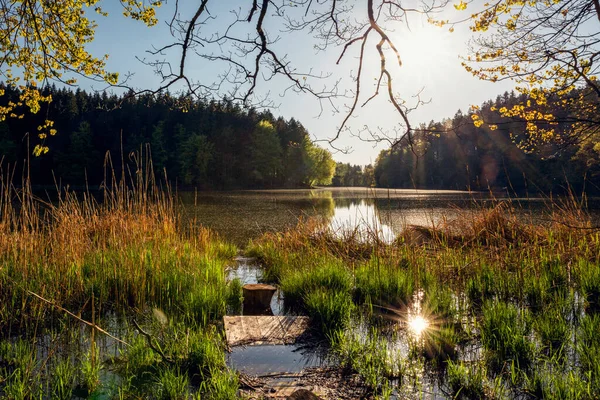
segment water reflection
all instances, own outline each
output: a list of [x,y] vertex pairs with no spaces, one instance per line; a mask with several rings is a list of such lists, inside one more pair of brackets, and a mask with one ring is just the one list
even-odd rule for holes
[[282,372],[289,373],[297,373],[309,367],[319,367],[329,365],[325,350],[321,349],[299,345],[255,345],[253,346],[244,346],[234,347],[231,352],[227,354],[227,364],[237,371],[242,372],[247,374],[260,375]]
[[354,234],[361,240],[366,240],[375,236],[384,241],[389,243],[395,239],[396,234],[390,223],[389,212],[385,213],[380,213],[377,208],[373,199],[342,199],[336,206],[328,224],[328,228],[334,233],[342,237]]
[[[356,230],[363,235],[377,233],[380,239],[389,242],[408,225],[432,226],[454,218],[460,210],[476,208],[490,204],[486,194],[478,194],[456,191],[394,190],[355,188],[328,188],[308,190],[280,190],[180,193],[180,203],[184,216],[217,231],[225,238],[243,247],[252,239],[256,238],[267,232],[278,232],[294,228],[300,219],[319,218],[335,232],[352,232]],[[542,200],[531,199],[527,201],[532,208],[545,206]]]
[[408,326],[412,333],[417,339],[421,337],[421,335],[429,326],[429,322],[421,315],[415,315],[408,320]]

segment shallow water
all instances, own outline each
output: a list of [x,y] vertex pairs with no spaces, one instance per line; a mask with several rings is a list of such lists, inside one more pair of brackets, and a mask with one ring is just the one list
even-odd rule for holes
[[297,373],[308,367],[316,367],[329,365],[325,353],[314,348],[308,348],[302,345],[257,345],[255,346],[246,346],[234,347],[227,357],[227,362],[229,366],[238,371],[248,374],[257,375],[261,375],[277,373]]
[[[235,265],[230,268],[227,272],[227,276],[228,280],[239,279],[242,285],[248,284],[261,283],[262,281],[262,268],[253,258],[243,257],[240,256],[235,258]],[[271,303],[270,305],[273,315],[283,315],[284,311],[283,296],[278,288],[271,299]],[[244,315],[243,308],[240,315]]]

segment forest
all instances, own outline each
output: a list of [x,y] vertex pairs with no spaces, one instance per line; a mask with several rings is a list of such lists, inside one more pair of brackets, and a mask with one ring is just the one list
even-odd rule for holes
[[[103,166],[110,167],[108,172],[120,175],[122,160],[129,169],[139,160],[139,154],[151,153],[154,173],[161,180],[167,179],[181,189],[191,188],[208,189],[295,187],[309,187],[316,184],[330,184],[335,164],[329,151],[314,144],[305,128],[298,121],[274,117],[270,111],[245,110],[229,101],[202,101],[168,95],[127,97],[80,90],[58,89],[54,86],[44,89],[43,96],[52,95],[51,104],[43,104],[40,111],[25,118],[9,118],[0,124],[0,155],[5,166],[10,164],[15,171],[21,171],[25,162],[29,162],[31,181],[36,186],[68,185],[73,188],[97,187],[105,180],[107,171]],[[45,124],[48,119],[57,135],[42,135],[43,144],[50,150],[34,158],[32,151],[39,142],[37,127]],[[18,89],[3,86],[10,101],[21,96]]]
[[[156,176],[182,189],[292,188],[319,185],[400,188],[507,191],[515,194],[563,192],[568,188],[593,192],[598,190],[594,183],[600,171],[599,156],[593,133],[578,136],[576,141],[556,140],[528,151],[523,144],[528,135],[522,119],[503,116],[496,110],[507,109],[527,101],[527,96],[507,92],[465,113],[459,110],[453,118],[419,125],[410,140],[399,141],[396,146],[381,151],[374,165],[361,166],[334,161],[330,151],[313,143],[308,132],[298,120],[277,118],[269,110],[244,109],[230,101],[202,101],[168,95],[131,97],[49,87],[43,92],[54,99],[39,112],[25,119],[9,118],[0,124],[0,151],[4,164],[20,171],[24,162],[29,162],[32,183],[37,186],[68,185],[73,188],[98,187],[106,178],[106,165],[119,174],[122,161],[131,168],[140,153],[150,152]],[[43,139],[50,151],[37,157],[31,156],[32,148],[40,140],[37,135],[27,137],[49,119],[58,133]],[[477,127],[473,122],[475,114],[490,122]],[[5,87],[7,94],[17,97],[21,94],[17,89]],[[560,117],[564,110],[556,109],[554,113]]]
[[[503,116],[498,112],[532,100],[527,96],[506,92],[494,100],[490,100],[466,113],[459,110],[453,118],[421,125],[416,131],[411,143],[404,139],[394,148],[382,151],[377,158],[374,169],[374,176],[377,187],[404,188],[493,190],[522,194],[530,192],[535,193],[564,192],[570,188],[579,192],[584,189],[595,192],[599,189],[594,183],[597,179],[600,169],[596,130],[589,130],[574,137],[563,135],[536,147],[534,151],[528,150],[530,139],[526,131],[528,123],[522,119]],[[566,107],[554,108],[558,120],[564,117],[565,123],[557,123],[557,132],[573,127],[564,116],[567,112]],[[473,122],[478,118],[490,122],[477,127]],[[579,95],[585,89],[575,90],[572,97]]]

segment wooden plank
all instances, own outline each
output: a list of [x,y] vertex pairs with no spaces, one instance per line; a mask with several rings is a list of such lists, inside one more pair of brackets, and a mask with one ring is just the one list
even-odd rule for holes
[[246,345],[273,344],[287,344],[294,343],[308,328],[309,318],[304,316],[224,316],[224,322],[226,337],[229,346]]

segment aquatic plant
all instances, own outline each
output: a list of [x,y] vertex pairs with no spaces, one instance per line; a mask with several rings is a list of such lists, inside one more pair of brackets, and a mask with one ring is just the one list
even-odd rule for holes
[[331,335],[334,331],[344,330],[350,321],[351,315],[355,307],[349,292],[332,289],[319,288],[307,293],[304,301],[307,313],[310,317],[312,322],[317,330],[326,336]]
[[283,277],[280,284],[280,288],[284,296],[284,302],[287,307],[303,309],[306,301],[311,292],[321,289],[327,289],[333,293],[342,292],[350,293],[353,285],[352,275],[340,260],[330,257],[323,256],[310,258],[306,267],[293,270]]
[[581,292],[581,294],[585,300],[587,309],[591,311],[600,311],[600,265],[597,263],[593,263],[586,260],[579,263],[577,270],[578,274],[578,282]]
[[53,365],[52,371],[50,375],[52,377],[50,383],[50,389],[53,398],[64,400],[71,399],[76,379],[76,371],[74,366],[69,359],[60,359],[57,363]]
[[370,390],[378,392],[388,385],[390,379],[402,379],[405,372],[405,360],[402,359],[399,352],[390,351],[387,339],[379,334],[376,330],[371,330],[365,336],[355,330],[350,329],[345,331],[337,330],[331,336],[331,341],[332,351],[342,366],[348,370],[357,372],[362,378],[365,384]]
[[373,257],[368,262],[361,265],[355,269],[355,297],[358,302],[364,302],[384,306],[389,306],[398,308],[406,306],[410,302],[414,289],[414,284],[412,275],[410,271],[405,269],[399,268],[388,261],[379,257]]
[[447,366],[447,382],[452,394],[452,399],[480,399],[484,398],[486,393],[484,384],[486,377],[486,370],[485,366],[475,363],[468,364],[462,361],[456,362],[448,359]]
[[576,350],[579,357],[581,373],[588,377],[594,393],[600,393],[600,335],[597,333],[600,332],[600,315],[596,314],[587,314],[581,319],[577,334],[578,342],[577,340]]
[[529,338],[531,324],[530,317],[526,310],[519,310],[515,305],[499,301],[489,301],[484,304],[482,311],[483,316],[481,324],[481,340],[484,347],[488,350],[487,355],[489,361],[493,368],[498,369],[502,368],[504,363],[514,361],[519,368],[527,368],[533,360],[535,349],[534,343]]
[[159,371],[156,382],[158,387],[159,398],[166,400],[185,400],[189,398],[189,380],[187,375],[175,368],[164,367]]

